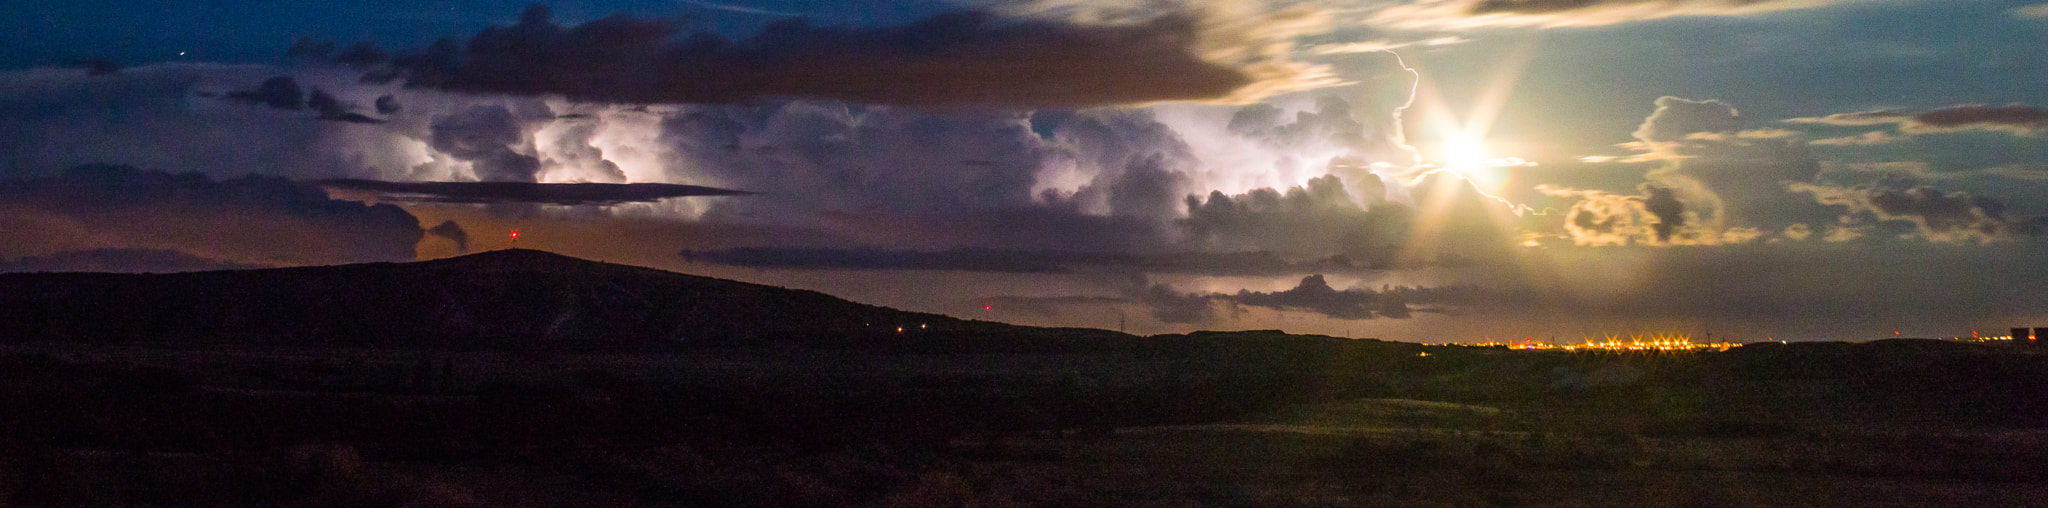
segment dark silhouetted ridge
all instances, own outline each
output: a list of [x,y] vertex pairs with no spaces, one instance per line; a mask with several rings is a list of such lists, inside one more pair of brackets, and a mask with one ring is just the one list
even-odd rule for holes
[[540,250],[514,248],[489,251],[418,263],[422,267],[433,267],[448,269],[495,271],[539,271],[543,272],[584,270],[600,266],[620,267]]
[[161,274],[62,273],[0,274],[0,341],[191,342],[384,345],[482,349],[549,347],[609,349],[655,349],[712,345],[801,344],[899,342],[952,337],[986,338],[1033,330],[1065,336],[1123,336],[1108,332],[1034,329],[858,304],[813,291],[795,290],[586,260],[536,250],[508,249],[433,261]]

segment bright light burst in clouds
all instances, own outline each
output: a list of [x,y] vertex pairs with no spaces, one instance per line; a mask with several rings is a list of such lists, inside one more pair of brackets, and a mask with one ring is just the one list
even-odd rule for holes
[[1484,165],[1490,158],[1482,141],[1474,137],[1460,135],[1445,142],[1442,151],[1445,164],[1455,168],[1475,168]]
[[[2037,4],[1896,1],[1546,0],[1000,2],[558,2],[543,10],[457,5],[419,22],[416,5],[228,1],[248,19],[149,11],[116,0],[84,0],[42,7],[0,6],[0,19],[58,21],[0,33],[18,53],[0,57],[0,215],[0,259],[199,260],[190,266],[283,265],[448,256],[522,227],[533,248],[823,291],[876,304],[1033,324],[1129,328],[1139,332],[1265,328],[1429,341],[1678,328],[1738,337],[1859,338],[1864,316],[1900,316],[1879,328],[1930,336],[2048,319],[2039,285],[2048,212],[2048,59],[2035,48],[2048,34]],[[300,251],[255,241],[264,238],[355,238],[357,246],[306,241]],[[692,185],[747,193],[650,192],[675,186]],[[380,194],[332,182],[391,181]],[[207,20],[204,27],[166,27],[159,19]]]

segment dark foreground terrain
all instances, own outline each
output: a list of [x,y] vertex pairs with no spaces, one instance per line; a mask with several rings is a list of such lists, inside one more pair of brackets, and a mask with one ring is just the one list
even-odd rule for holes
[[[0,350],[0,506],[1405,506],[1563,505],[1572,506],[2023,506],[2048,500],[2048,348],[1921,341],[1755,345],[1722,352],[1651,354],[1523,352],[1248,332],[1135,337],[1107,332],[1006,327],[819,300],[835,311],[747,341],[705,339],[690,321],[621,314],[610,317],[673,325],[615,339],[583,328],[416,323],[385,338],[350,340],[335,331],[307,332],[297,342],[185,320],[170,334],[146,336],[147,321],[128,321],[67,341],[53,317],[31,335],[9,335]],[[616,267],[607,281],[563,275],[533,293],[583,289],[552,302],[511,288],[485,288],[541,311],[630,293],[664,305],[686,305],[692,296]],[[305,305],[373,314],[381,306],[335,297],[357,291],[488,308],[485,296],[377,288],[374,272],[355,272],[348,290],[309,291],[295,303],[264,303],[280,313]],[[935,332],[830,335],[820,329],[884,318],[929,320]],[[126,288],[132,279],[104,279],[65,298],[146,301]],[[486,263],[490,270],[562,274],[561,265],[523,261]],[[463,278],[460,260],[377,267],[400,271],[459,267],[435,276]],[[234,312],[233,298],[188,305],[187,312]],[[471,333],[447,340],[402,341],[438,328]],[[740,286],[773,302],[788,296],[771,288]],[[286,322],[271,316],[240,318],[250,328]],[[745,319],[720,319],[718,327],[755,327]],[[37,298],[14,293],[13,313]],[[213,283],[199,276],[176,281],[194,288]],[[0,285],[45,284],[27,275]],[[233,277],[282,277],[256,270]],[[704,297],[740,301],[731,291]]]

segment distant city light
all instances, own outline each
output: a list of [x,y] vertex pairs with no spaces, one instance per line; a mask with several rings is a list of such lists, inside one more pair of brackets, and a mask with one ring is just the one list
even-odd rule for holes
[[1608,335],[1598,340],[1589,337],[1579,344],[1553,344],[1528,338],[1506,343],[1495,342],[1489,337],[1477,347],[1504,347],[1523,350],[1602,351],[1673,352],[1686,352],[1710,349],[1724,351],[1740,345],[1725,341],[1709,343],[1695,343],[1685,334],[1658,334],[1649,336],[1633,335],[1623,341],[1620,335]]

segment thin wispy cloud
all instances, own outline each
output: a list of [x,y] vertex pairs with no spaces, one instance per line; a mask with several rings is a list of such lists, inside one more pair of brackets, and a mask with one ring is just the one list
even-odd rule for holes
[[682,4],[702,8],[730,12],[780,17],[796,17],[805,16],[805,13],[775,10],[748,6],[717,3],[695,0],[676,0]]
[[1454,30],[1521,27],[1556,28],[1611,25],[1626,22],[1690,16],[1736,16],[1821,7],[1854,0],[1417,0],[1379,9],[1367,17],[1367,23],[1406,29]]
[[2025,104],[2015,103],[2001,106],[1993,106],[1982,104],[1965,104],[1924,111],[1912,112],[1885,109],[1833,114],[1817,117],[1802,117],[1783,120],[1788,123],[1853,126],[1897,125],[1902,134],[1947,133],[1965,131],[1984,131],[2003,132],[2020,136],[2029,136],[2048,125],[2048,109]]

